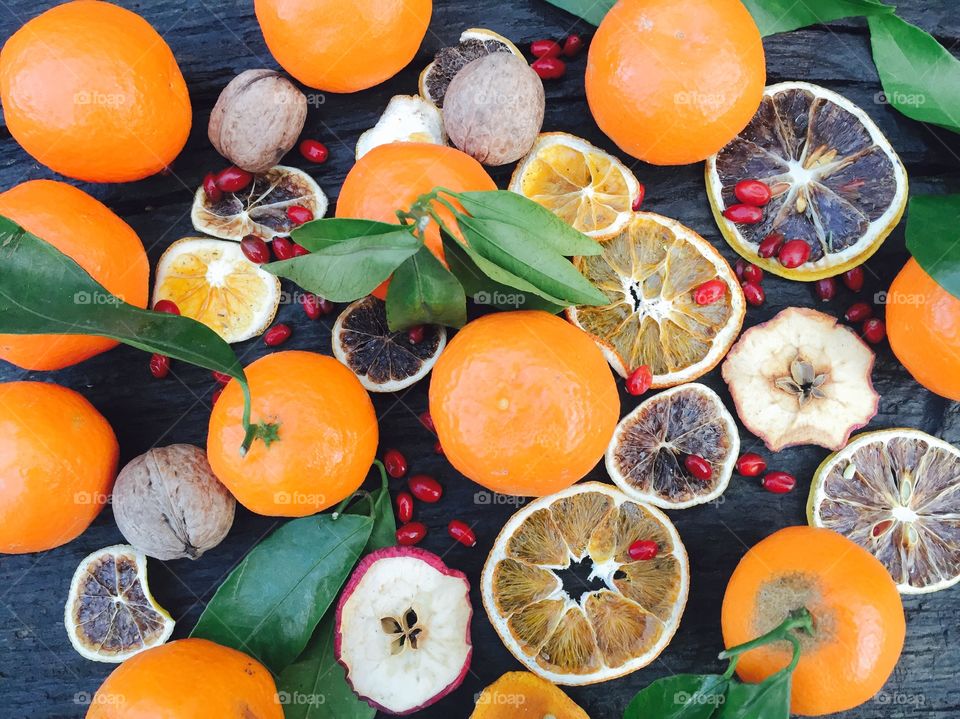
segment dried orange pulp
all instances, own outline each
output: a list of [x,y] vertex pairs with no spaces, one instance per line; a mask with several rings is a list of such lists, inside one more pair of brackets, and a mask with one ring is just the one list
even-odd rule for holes
[[[142,243],[133,229],[104,205],[81,190],[62,182],[49,180],[31,180],[0,194],[0,213],[52,245],[75,261],[111,293],[136,306],[145,307],[148,299],[149,265]],[[0,334],[0,358],[27,369],[38,370],[56,370],[75,364],[117,346],[117,341],[100,337],[77,335],[16,335]],[[73,301],[96,303],[105,301],[105,297],[77,297]]]
[[[397,223],[397,210],[408,210],[418,197],[440,186],[456,192],[496,190],[496,185],[479,162],[455,148],[425,143],[396,142],[374,148],[360,159],[349,172],[341,189],[335,215],[341,218],[358,218]],[[425,231],[425,241],[430,250],[442,261],[444,256],[438,226],[432,220]],[[447,226],[451,227],[452,215],[447,209],[437,206],[438,214]],[[385,299],[388,281],[372,292],[381,299]]]

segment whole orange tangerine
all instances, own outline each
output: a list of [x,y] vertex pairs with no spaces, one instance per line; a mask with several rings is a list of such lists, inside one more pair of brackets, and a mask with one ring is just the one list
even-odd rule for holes
[[759,107],[766,79],[764,51],[757,25],[740,0],[620,0],[603,19],[590,46],[585,79],[588,103],[598,126],[624,151],[651,164],[676,165],[701,161],[720,150],[745,127]]
[[[799,635],[803,650],[792,678],[791,713],[815,716],[848,710],[867,701],[880,690],[895,667],[903,647],[905,632],[904,612],[896,586],[884,566],[866,550],[832,530],[799,526],[784,528],[758,543],[744,555],[727,585],[722,607],[722,630],[726,647],[743,644],[777,627],[792,610],[806,608],[813,616],[814,636]],[[744,681],[758,683],[788,665],[792,656],[792,646],[785,641],[756,648],[740,656],[736,671]]]
[[431,416],[446,457],[460,473],[494,492],[524,496],[542,496],[564,489],[585,476],[603,456],[619,418],[620,404],[616,384],[600,349],[586,333],[557,317],[541,311],[512,311],[488,315],[467,324],[451,341],[434,366],[429,392]]
[[[149,290],[149,264],[143,245],[134,230],[103,204],[81,190],[62,182],[49,180],[33,180],[18,185],[0,195],[0,213],[50,244],[74,260],[112,294],[141,308],[146,306]],[[0,358],[24,368],[35,370],[56,370],[72,365],[115,347],[119,343],[107,338],[79,335],[20,335],[0,334]],[[82,296],[71,300],[83,303],[102,303],[106,298]]]
[[240,453],[245,431],[242,425],[243,399],[240,383],[233,379],[224,389],[211,414],[207,442],[208,458],[213,472],[244,506],[256,513],[273,516],[306,516],[333,506],[357,490],[365,478],[373,462],[378,441],[378,423],[371,399],[354,374],[332,357],[304,351],[282,351],[265,356],[245,368],[252,396],[252,422],[276,424],[276,438],[256,439],[245,456]]

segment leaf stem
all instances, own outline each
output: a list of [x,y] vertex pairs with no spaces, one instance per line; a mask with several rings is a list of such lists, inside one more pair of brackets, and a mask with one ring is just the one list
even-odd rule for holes
[[800,642],[796,635],[795,630],[800,630],[811,636],[814,634],[812,616],[806,608],[801,608],[791,612],[782,623],[770,631],[752,640],[725,650],[719,654],[719,659],[729,659],[730,663],[724,677],[729,679],[733,674],[740,656],[749,651],[765,645],[784,640],[790,641],[793,647],[793,655],[791,663],[781,671],[793,671],[799,661],[802,649]]
[[[365,490],[360,490],[353,493],[347,497],[337,506],[332,514],[332,519],[337,520],[355,500],[360,501],[370,501],[370,506],[369,518],[375,519],[374,515],[376,510],[375,503],[373,502],[371,493]],[[388,492],[388,482],[387,475],[384,464],[380,460],[375,459],[373,465],[379,470],[381,477],[382,489]]]

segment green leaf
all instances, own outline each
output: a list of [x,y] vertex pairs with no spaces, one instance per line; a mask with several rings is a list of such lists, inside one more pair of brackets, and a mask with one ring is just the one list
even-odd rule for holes
[[923,269],[942,287],[960,299],[960,194],[933,196],[915,196],[909,201],[906,229],[906,240],[907,248]]
[[399,224],[392,224],[363,219],[343,218],[324,218],[311,221],[300,226],[291,232],[291,239],[312,252],[318,251],[347,240],[362,236],[382,235],[392,233],[402,229]]
[[623,719],[710,719],[714,712],[724,701],[724,694],[730,681],[721,675],[704,675],[682,674],[663,678],[655,681],[639,692],[630,703],[625,711]]
[[960,133],[960,62],[930,34],[892,14],[869,18],[873,55],[884,90],[883,98],[904,115],[918,121],[936,125]]
[[221,585],[206,607],[191,635],[209,640],[246,652],[266,665],[273,673],[279,673],[300,655],[320,621],[352,570],[371,534],[374,522],[370,517],[345,514],[335,519],[328,513],[293,520],[285,524],[251,550]]
[[432,253],[426,246],[422,247],[395,270],[387,293],[386,304],[387,321],[391,331],[398,331],[420,324],[438,324],[454,327],[462,327],[466,322],[466,299],[463,287],[457,279]]
[[350,302],[367,295],[390,276],[396,268],[418,251],[423,242],[406,229],[398,229],[384,234],[359,236],[344,240],[306,255],[263,265],[264,269],[275,275],[289,279],[308,291],[335,302]]
[[884,15],[893,13],[895,8],[875,0],[804,0],[800,3],[793,0],[744,0],[744,4],[753,17],[763,37],[789,31],[810,25],[827,23],[838,19],[857,16]]
[[375,460],[374,464],[379,471],[381,479],[381,487],[369,493],[364,493],[361,500],[348,506],[343,513],[361,514],[361,507],[374,520],[373,530],[365,548],[365,554],[387,546],[394,546],[396,542],[396,524],[385,467],[379,460]]
[[547,0],[552,4],[576,16],[581,18],[594,25],[598,26],[606,14],[610,10],[617,0]]
[[792,669],[779,671],[761,683],[752,684],[730,681],[725,697],[714,719],[790,719],[790,702]]

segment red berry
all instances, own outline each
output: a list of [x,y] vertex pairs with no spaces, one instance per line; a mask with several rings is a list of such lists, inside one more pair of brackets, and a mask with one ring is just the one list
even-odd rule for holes
[[154,304],[153,311],[161,313],[164,313],[176,315],[181,315],[180,311],[177,305],[172,300],[161,299]]
[[302,156],[309,161],[318,164],[325,162],[328,158],[329,154],[328,148],[322,143],[317,140],[311,139],[303,139],[299,145],[299,150]]
[[417,325],[409,328],[407,332],[408,341],[412,344],[415,345],[423,341],[425,334],[425,325]]
[[232,379],[229,375],[217,371],[213,371],[212,375],[214,379],[218,384],[222,386],[228,384]]
[[292,253],[293,257],[297,257],[304,256],[310,254],[310,251],[301,245],[294,243],[292,245]]
[[412,494],[418,499],[427,503],[436,503],[441,499],[443,492],[442,486],[432,476],[421,474],[410,476],[408,481],[408,485]]
[[317,296],[317,300],[320,311],[323,316],[327,316],[334,312],[335,308],[334,303],[330,301],[323,297]]
[[862,327],[863,336],[870,344],[878,344],[883,341],[886,336],[885,322],[877,318],[870,318],[865,321]]
[[844,317],[848,322],[855,323],[861,322],[870,318],[873,314],[873,309],[867,302],[859,302],[850,306],[845,312]]
[[170,357],[160,354],[153,354],[149,362],[149,369],[152,376],[158,379],[163,379],[169,374],[170,368]]
[[408,522],[396,530],[397,543],[403,546],[408,546],[418,544],[426,536],[427,530],[426,526],[419,522]]
[[216,186],[216,176],[211,171],[204,176],[202,185],[206,196],[209,202],[214,203],[218,203],[222,198],[222,191]]
[[766,205],[771,198],[771,192],[768,186],[764,182],[754,179],[749,179],[738,182],[734,189],[734,193],[737,199],[742,203],[759,207]]
[[402,524],[406,524],[410,522],[413,516],[414,500],[413,496],[409,492],[401,491],[396,498],[396,506],[397,518]]
[[761,481],[761,486],[769,492],[777,494],[784,494],[789,492],[795,487],[796,481],[794,477],[787,472],[779,471],[773,471],[766,474]]
[[281,323],[275,325],[266,331],[263,336],[264,343],[270,347],[275,347],[280,345],[287,341],[292,336],[292,329],[286,324]]
[[235,166],[231,166],[218,173],[215,177],[215,184],[218,189],[224,192],[237,192],[242,190],[250,184],[253,178],[253,174]]
[[438,439],[434,444],[434,453],[438,455],[445,455],[442,445]]
[[847,288],[854,292],[858,292],[863,288],[864,282],[864,271],[861,265],[843,273],[842,277],[843,281]]
[[762,282],[764,275],[763,270],[753,264],[747,263],[743,269],[742,276],[742,280],[749,282],[753,282],[758,284]]
[[736,470],[743,476],[751,477],[758,476],[766,470],[766,461],[759,454],[747,452],[740,456],[736,463]]
[[240,247],[245,257],[252,262],[258,264],[263,264],[270,261],[270,251],[265,241],[259,236],[252,234],[248,234],[241,239]]
[[734,266],[734,271],[737,278],[742,281],[743,277],[743,272],[748,264],[743,258],[738,258]]
[[286,215],[289,220],[297,225],[301,225],[314,219],[312,211],[301,205],[292,205],[287,207],[286,211]]
[[558,58],[554,57],[543,57],[534,61],[531,65],[531,67],[541,79],[546,80],[558,79],[564,76],[566,69],[566,64]]
[[547,39],[532,41],[530,48],[531,54],[536,58],[541,58],[545,57],[556,58],[561,54],[562,48],[557,42]]
[[645,198],[645,186],[643,183],[639,183],[638,194],[632,205],[632,210],[637,211],[639,210]]
[[737,224],[755,224],[760,222],[763,218],[763,211],[758,207],[746,204],[734,204],[725,209],[723,213],[724,217]]
[[758,247],[758,255],[762,258],[771,258],[778,254],[785,240],[784,234],[778,232],[774,232],[767,235],[761,242]]
[[696,304],[703,306],[713,304],[721,299],[725,294],[727,290],[726,282],[718,278],[714,278],[703,283],[694,289],[693,298]]
[[650,540],[637,540],[630,545],[628,549],[628,553],[631,559],[638,561],[654,559],[660,550],[657,542]]
[[581,37],[576,34],[570,34],[565,38],[562,51],[565,57],[572,58],[578,55],[583,50],[584,43]]
[[803,239],[794,239],[786,241],[779,250],[778,257],[780,264],[786,268],[791,269],[799,267],[805,263],[809,258],[811,250],[809,245]]
[[312,320],[318,319],[321,315],[321,310],[317,296],[310,293],[301,294],[301,303],[308,318]]
[[436,430],[432,417],[429,411],[425,411],[419,415],[419,419],[422,425],[431,432],[435,434]]
[[225,386],[218,386],[214,391],[211,396],[211,405],[214,405],[218,401],[222,394]]
[[700,456],[695,454],[689,454],[684,459],[684,465],[688,473],[696,479],[702,481],[708,481],[712,476],[712,466],[707,460]]
[[817,280],[814,285],[814,290],[817,297],[822,301],[830,301],[836,296],[837,288],[836,278],[830,277]]
[[625,382],[626,391],[630,394],[636,396],[642,395],[650,389],[653,378],[651,369],[646,365],[642,365],[634,370],[627,378]]
[[277,260],[284,260],[292,258],[294,255],[294,244],[288,237],[282,236],[275,236],[271,243],[273,253]]
[[460,543],[468,547],[474,547],[477,542],[476,537],[472,529],[465,523],[459,520],[452,520],[448,526],[448,532],[451,537]]
[[395,449],[388,449],[384,454],[383,460],[387,474],[391,477],[396,478],[401,478],[407,473],[407,461],[403,454]]
[[765,292],[760,284],[756,282],[751,282],[749,281],[742,284],[742,290],[747,303],[753,306],[760,306],[764,304],[765,300]]

